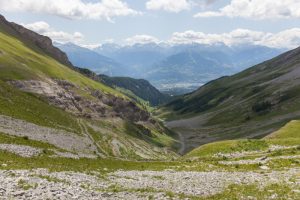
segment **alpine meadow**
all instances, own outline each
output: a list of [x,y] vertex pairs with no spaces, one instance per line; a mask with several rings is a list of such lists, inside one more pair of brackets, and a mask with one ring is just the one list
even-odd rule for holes
[[144,0],[140,1],[124,0],[0,0],[0,199],[24,199],[37,200],[41,199],[118,200],[128,199],[133,200],[211,200],[296,200],[300,198],[300,4],[298,0],[275,1],[243,0]]

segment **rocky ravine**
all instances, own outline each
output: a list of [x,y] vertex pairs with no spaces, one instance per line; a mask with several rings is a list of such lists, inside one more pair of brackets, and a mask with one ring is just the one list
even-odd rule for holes
[[[265,186],[272,183],[284,183],[289,185],[293,188],[295,192],[299,192],[300,181],[299,176],[300,169],[298,168],[284,172],[275,171],[267,173],[243,172],[186,172],[164,171],[157,172],[153,171],[119,171],[106,174],[95,172],[87,174],[71,172],[50,172],[46,169],[26,170],[14,170],[0,171],[0,199],[133,199],[179,199],[178,195],[195,196],[200,196],[204,197],[219,193],[226,189],[230,184],[250,184],[255,183],[261,186]],[[292,177],[295,181],[291,182]]]

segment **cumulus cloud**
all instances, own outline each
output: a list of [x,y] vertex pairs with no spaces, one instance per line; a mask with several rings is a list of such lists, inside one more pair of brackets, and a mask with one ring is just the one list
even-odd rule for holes
[[184,10],[188,10],[191,8],[192,4],[192,2],[188,0],[151,0],[146,3],[146,8],[149,10],[162,10],[170,12],[174,12],[177,13]]
[[43,21],[38,21],[40,22],[37,22],[29,24],[25,24],[24,26],[29,29],[33,31],[41,34],[42,33],[48,32],[50,29],[50,25],[47,23]]
[[101,46],[100,42],[99,44],[76,44],[84,48],[86,48],[92,50],[96,49],[97,48],[101,47]]
[[30,12],[35,13],[48,14],[62,17],[70,19],[106,19],[111,21],[113,17],[123,16],[134,15],[140,14],[141,13],[130,8],[126,3],[119,0],[102,0],[98,2],[85,2],[82,0],[8,0],[0,0],[0,10],[6,11],[23,12]]
[[292,28],[294,29],[289,29],[270,36],[271,37],[266,38],[264,42],[267,46],[274,47],[288,48],[290,49],[295,48],[300,46],[300,28]]
[[126,39],[125,41],[128,45],[141,44],[155,43],[159,43],[160,41],[155,37],[148,35],[136,35],[132,37]]
[[262,0],[231,0],[230,4],[222,8],[217,11],[213,11],[201,12],[195,15],[195,17],[218,17],[222,16],[233,17],[240,17],[254,19],[263,19],[296,18],[300,18],[300,0]]
[[228,33],[216,34],[207,34],[202,32],[188,31],[180,33],[176,31],[168,42],[172,44],[188,44],[197,43],[201,44],[212,45],[220,43],[224,43],[226,45],[230,46],[246,44],[261,45],[270,47],[275,48],[286,48],[291,49],[300,46],[300,28],[289,29],[278,33],[272,33],[255,31],[244,29],[237,29],[232,31]]
[[49,37],[53,40],[57,42],[63,42],[61,43],[69,42],[73,42],[75,43],[80,42],[83,40],[84,36],[79,32],[69,33],[61,31],[57,31],[52,28],[51,28],[49,24],[43,21],[38,21],[40,22],[37,22],[29,24],[23,24],[23,26],[29,29],[42,35],[48,36]]

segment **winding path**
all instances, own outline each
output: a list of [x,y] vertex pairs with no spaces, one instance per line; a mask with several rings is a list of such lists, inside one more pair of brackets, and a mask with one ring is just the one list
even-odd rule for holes
[[83,119],[78,119],[78,123],[80,127],[82,134],[86,135],[94,144],[97,148],[97,155],[99,155],[101,157],[106,157],[101,153],[98,151],[102,149],[100,145],[95,141],[93,137],[88,131],[86,126],[82,120]]
[[178,152],[180,155],[184,155],[185,153],[186,147],[185,143],[185,139],[181,133],[177,131],[174,131],[178,134],[179,138],[179,139],[181,146]]

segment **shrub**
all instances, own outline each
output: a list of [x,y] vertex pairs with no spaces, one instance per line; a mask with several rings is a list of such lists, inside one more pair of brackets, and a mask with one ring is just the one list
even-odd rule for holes
[[23,136],[24,141],[25,140],[29,140],[29,137],[27,136]]
[[255,103],[252,107],[252,110],[257,113],[265,111],[270,110],[272,106],[271,102],[267,101],[262,101],[264,102],[259,102]]

